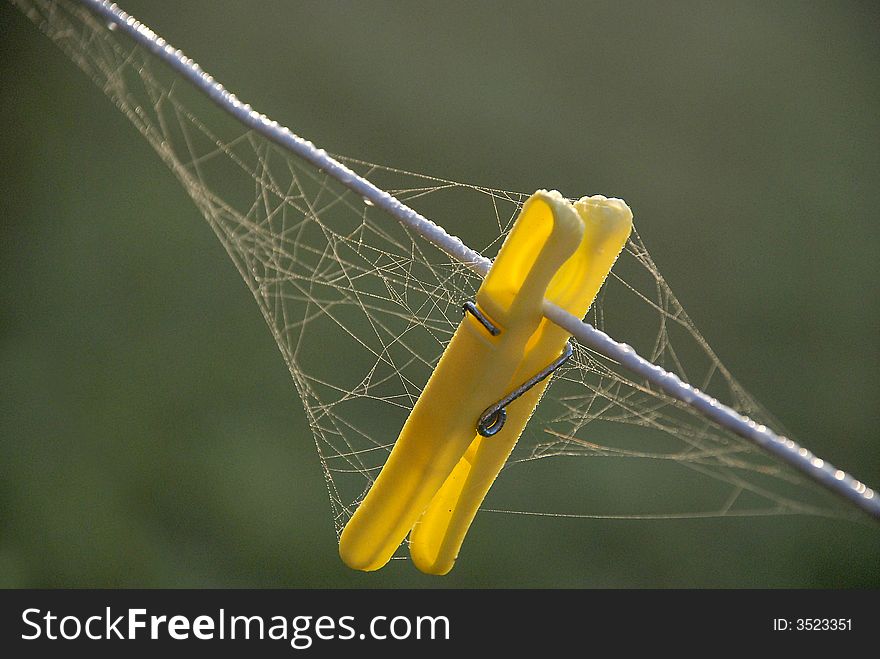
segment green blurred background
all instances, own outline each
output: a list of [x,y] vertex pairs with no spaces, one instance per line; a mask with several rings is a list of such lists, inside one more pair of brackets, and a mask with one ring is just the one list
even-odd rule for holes
[[[657,264],[705,336],[740,381],[813,451],[875,486],[880,485],[877,211],[880,200],[880,13],[875,3],[617,3],[154,2],[127,0],[121,5],[186,52],[246,101],[331,151],[416,171],[519,192],[554,186],[571,196],[599,192],[626,198]],[[1,4],[0,32],[0,218],[0,584],[7,586],[256,586],[839,587],[880,585],[880,527],[839,520],[796,517],[651,521],[588,521],[481,514],[467,540],[466,556],[446,579],[425,577],[402,560],[368,576],[341,565],[319,461],[288,373],[246,287],[185,192],[127,120],[33,25],[9,5]],[[469,230],[450,217],[447,229],[462,236]],[[653,491],[650,477],[627,486]]]

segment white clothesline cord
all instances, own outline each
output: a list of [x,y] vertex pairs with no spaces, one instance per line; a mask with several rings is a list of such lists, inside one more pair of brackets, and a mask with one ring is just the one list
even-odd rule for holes
[[[491,261],[467,246],[458,238],[447,233],[444,229],[354,172],[318,147],[243,103],[193,61],[146,26],[106,0],[77,0],[103,20],[118,27],[204,93],[222,109],[250,128],[324,172],[383,211],[433,245],[481,276],[488,272]],[[741,414],[681,380],[678,376],[641,357],[630,346],[616,341],[605,333],[545,300],[544,316],[566,330],[583,345],[618,363],[673,398],[686,404],[713,422],[759,447],[848,500],[875,518],[880,520],[880,496],[873,489],[813,454],[793,441]]]

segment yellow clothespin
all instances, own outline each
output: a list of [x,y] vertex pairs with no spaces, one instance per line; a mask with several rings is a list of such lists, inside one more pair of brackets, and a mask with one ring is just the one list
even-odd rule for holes
[[513,448],[540,399],[552,373],[572,352],[566,332],[542,317],[544,298],[583,318],[631,232],[632,212],[622,200],[588,196],[572,204],[557,192],[540,190],[528,199],[472,303],[465,304],[466,313],[409,416],[382,471],[340,536],[340,556],[349,567],[370,571],[384,566],[410,532],[410,553],[417,568],[429,574],[445,574],[452,568],[466,533],[482,501]]

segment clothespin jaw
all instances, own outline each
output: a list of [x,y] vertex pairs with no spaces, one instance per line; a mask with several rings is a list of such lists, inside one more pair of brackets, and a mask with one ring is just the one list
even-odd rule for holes
[[476,431],[485,411],[560,356],[568,336],[542,316],[544,297],[583,317],[628,237],[632,215],[623,202],[594,196],[572,204],[556,192],[539,191],[529,197],[477,294],[474,314],[466,314],[407,420],[383,470],[342,533],[339,552],[346,565],[361,570],[376,570],[388,561],[411,529],[410,551],[417,568],[433,575],[450,571],[474,515],[525,426],[546,386],[546,380],[528,390],[507,407],[503,427],[486,437]]

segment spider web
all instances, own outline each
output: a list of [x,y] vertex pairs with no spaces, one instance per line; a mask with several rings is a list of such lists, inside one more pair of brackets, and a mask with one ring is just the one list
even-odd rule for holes
[[[15,3],[102,89],[148,141],[189,193],[243,277],[272,333],[302,401],[325,476],[338,535],[381,469],[407,416],[461,318],[461,302],[472,299],[481,281],[477,276],[323,173],[243,126],[202,97],[151,54],[73,2]],[[576,345],[573,358],[554,378],[502,475],[550,460],[577,460],[588,482],[600,479],[611,463],[616,464],[617,507],[606,510],[591,505],[589,489],[573,491],[563,480],[541,498],[514,488],[493,488],[484,509],[514,513],[603,518],[648,518],[783,514],[846,515],[837,503],[805,478],[589,349]],[[783,430],[731,375],[696,328],[658,270],[636,230],[586,318],[591,324],[631,344],[639,353],[756,421]],[[472,223],[492,222],[496,238],[478,250],[488,258],[495,255],[527,195],[460,183],[338,156],[347,166],[441,225],[444,217],[468,217]],[[648,493],[632,485],[646,469],[662,471],[670,490]]]

